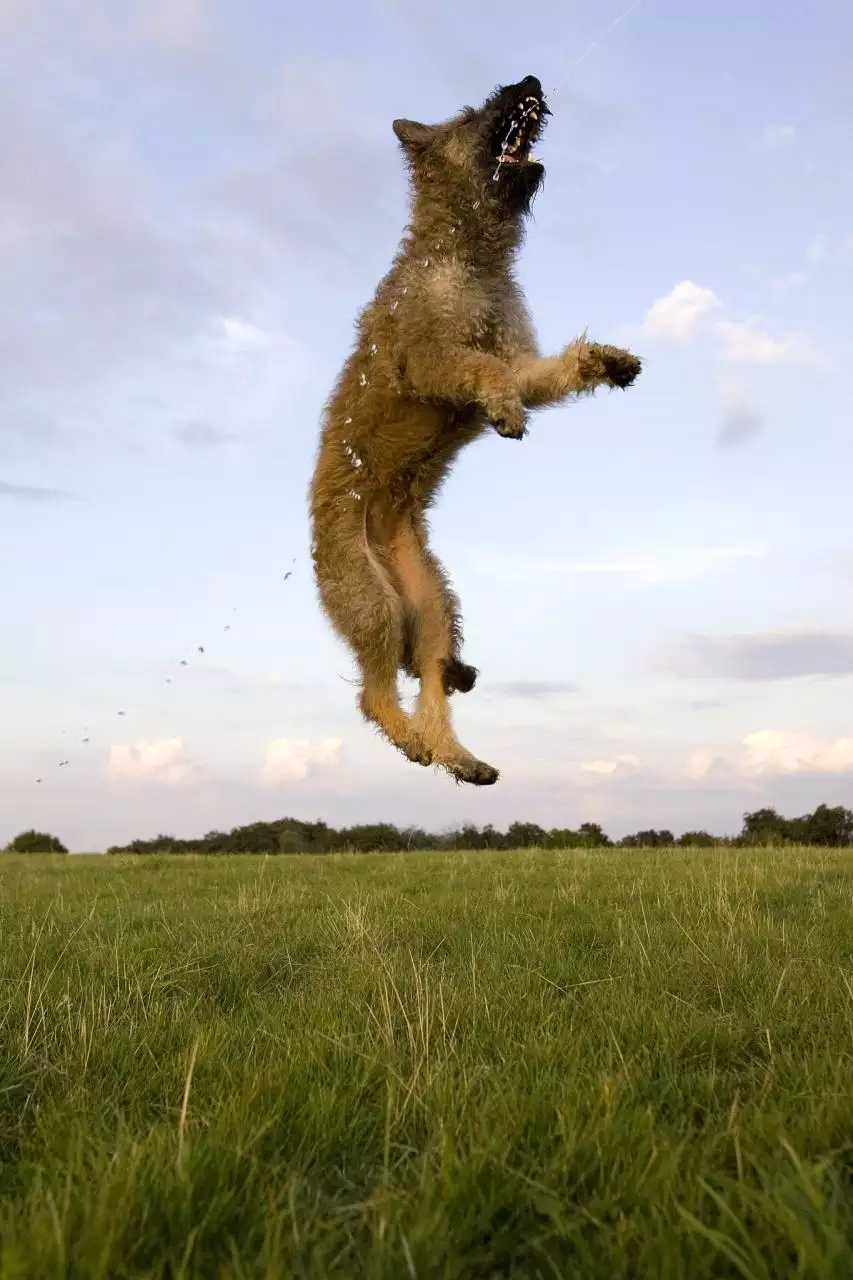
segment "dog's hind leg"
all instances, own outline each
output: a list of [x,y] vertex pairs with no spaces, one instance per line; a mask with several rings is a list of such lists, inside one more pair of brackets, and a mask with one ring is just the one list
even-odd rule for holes
[[454,644],[458,634],[458,617],[455,597],[451,597],[454,607],[449,607],[449,584],[437,561],[426,549],[411,522],[405,519],[398,527],[391,542],[391,565],[406,601],[411,647],[411,667],[418,672],[421,686],[414,721],[414,729],[434,763],[442,766],[459,780],[481,785],[495,783],[499,771],[475,757],[459,743],[453,731],[447,693],[448,675],[454,671]]
[[360,710],[366,719],[377,726],[386,738],[413,762],[427,765],[432,762],[413,721],[400,704],[397,677],[404,655],[404,602],[375,549],[371,547],[365,532],[359,530],[358,536],[348,537],[345,556],[336,556],[336,567],[343,566],[343,572],[325,572],[322,560],[318,561],[317,579],[324,610],[338,633],[354,651],[361,673]]
[[[440,561],[426,544],[426,528],[423,520],[415,517],[413,521],[414,535],[423,565],[423,574],[430,579],[440,599],[450,634],[450,653],[444,663],[443,681],[445,691],[449,696],[456,692],[468,693],[473,689],[479,673],[477,669],[461,660],[462,630],[459,600]],[[406,604],[405,646],[403,668],[413,678],[420,679],[420,670],[415,658],[416,642],[418,627],[418,605],[410,601],[403,590]]]

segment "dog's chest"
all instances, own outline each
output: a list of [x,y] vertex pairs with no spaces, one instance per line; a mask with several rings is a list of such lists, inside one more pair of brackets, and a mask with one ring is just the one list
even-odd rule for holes
[[517,301],[512,291],[501,282],[490,288],[481,286],[473,293],[476,303],[472,306],[469,333],[470,345],[479,350],[499,356],[508,356],[517,350],[520,338]]

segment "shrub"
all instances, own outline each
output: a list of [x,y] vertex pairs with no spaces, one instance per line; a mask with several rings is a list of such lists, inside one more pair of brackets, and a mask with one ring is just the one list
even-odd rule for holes
[[34,854],[51,853],[67,854],[68,850],[58,838],[48,833],[40,832],[31,829],[18,834],[9,844],[6,851],[12,853]]

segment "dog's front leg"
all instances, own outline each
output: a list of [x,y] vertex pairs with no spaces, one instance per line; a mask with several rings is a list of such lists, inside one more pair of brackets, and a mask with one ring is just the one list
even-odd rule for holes
[[422,398],[443,400],[456,405],[478,404],[501,436],[519,438],[524,434],[525,406],[520,396],[517,379],[512,367],[493,355],[460,345],[419,351],[405,359],[404,376],[409,392]]
[[612,346],[581,341],[568,345],[560,355],[549,357],[523,357],[514,365],[519,397],[526,408],[535,408],[557,403],[573,395],[591,394],[598,386],[626,388],[634,382],[641,370],[641,360],[628,351]]

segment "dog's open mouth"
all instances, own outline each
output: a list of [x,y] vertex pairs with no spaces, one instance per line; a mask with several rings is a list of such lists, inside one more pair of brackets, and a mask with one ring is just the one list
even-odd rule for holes
[[543,98],[534,94],[529,94],[517,101],[510,111],[504,113],[492,137],[491,151],[499,169],[503,165],[519,165],[540,163],[531,154],[531,149],[539,138],[545,118],[551,113]]

